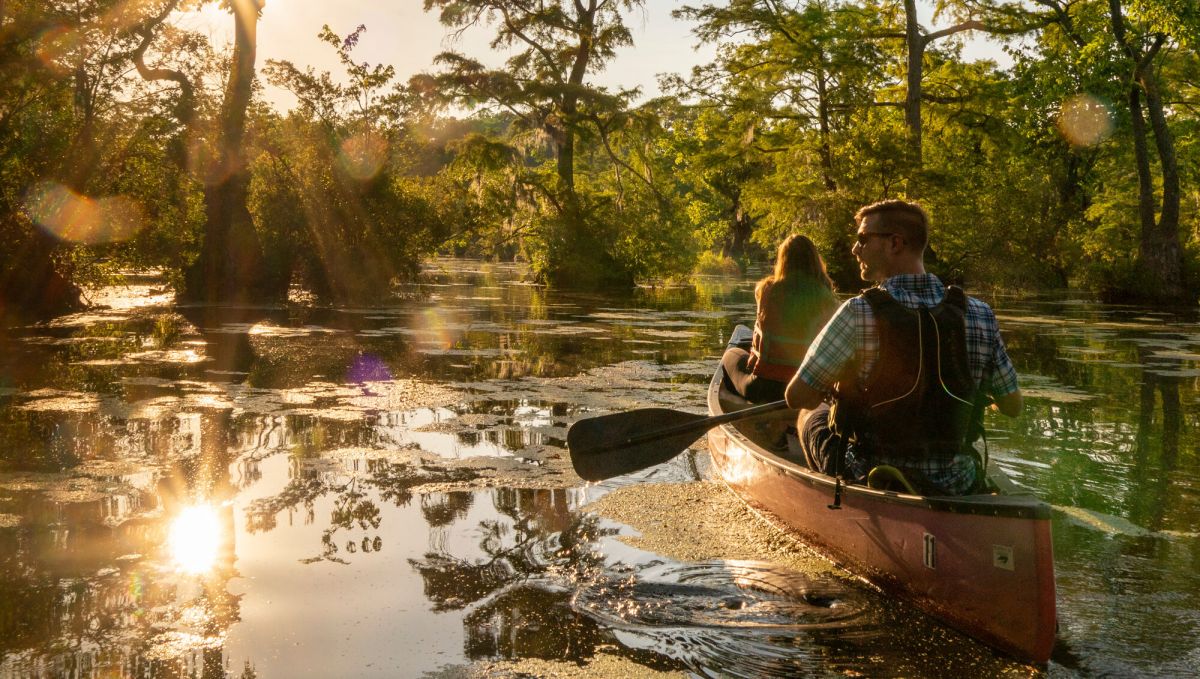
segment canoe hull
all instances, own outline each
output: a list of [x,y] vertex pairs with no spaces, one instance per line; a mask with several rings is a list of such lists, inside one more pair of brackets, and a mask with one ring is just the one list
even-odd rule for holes
[[[709,446],[715,466],[729,486],[750,504],[775,516],[802,540],[883,589],[907,599],[948,624],[1024,661],[1046,663],[1054,643],[1056,628],[1055,593],[1049,507],[1032,497],[991,495],[956,498],[926,498],[852,486],[844,487],[841,509],[831,510],[834,480],[774,455],[730,424],[709,431]],[[719,370],[709,388],[709,409],[712,414],[724,413]]]

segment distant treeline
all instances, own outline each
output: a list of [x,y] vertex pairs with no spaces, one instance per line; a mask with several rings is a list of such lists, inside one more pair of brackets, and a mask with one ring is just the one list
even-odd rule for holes
[[[400,83],[392,66],[361,63],[353,51],[372,34],[362,25],[344,37],[327,28],[320,35],[343,65],[332,75],[290,62],[255,60],[258,0],[221,0],[237,37],[228,49],[174,23],[181,13],[219,0],[0,0],[0,315],[45,316],[79,307],[79,289],[131,268],[162,268],[183,299],[212,302],[281,300],[294,285],[333,303],[379,298],[434,253],[524,259],[541,282],[570,287],[614,288],[762,259],[789,232],[803,232],[818,242],[843,288],[859,285],[848,247],[855,208],[890,196],[917,199],[933,214],[932,268],[951,281],[1014,288],[1085,286],[1117,299],[1194,303],[1200,244],[1200,4],[1177,0],[942,0],[935,30],[918,24],[915,1],[737,0],[681,7],[674,14],[694,26],[697,42],[717,45],[714,62],[662,79],[667,96],[643,102],[639,92],[594,85],[615,52],[633,44],[626,22],[639,0],[424,0],[450,31],[486,25],[507,61],[497,69],[455,51],[432,56],[427,72]],[[1012,65],[962,59],[964,38],[988,36],[1005,44]],[[294,94],[300,105],[284,114],[263,102],[263,81]]]

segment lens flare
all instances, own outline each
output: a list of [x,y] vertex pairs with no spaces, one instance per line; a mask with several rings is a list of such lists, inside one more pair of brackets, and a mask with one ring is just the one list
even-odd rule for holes
[[388,143],[379,135],[368,132],[350,137],[342,143],[339,155],[339,162],[348,175],[355,179],[362,181],[368,180],[375,176],[382,168],[387,158],[388,152]]
[[43,66],[60,75],[65,75],[71,72],[71,65],[67,58],[73,53],[80,49],[82,41],[78,31],[74,31],[65,26],[55,26],[44,31],[38,38],[35,49],[36,56]]
[[1101,142],[1111,134],[1113,123],[1113,114],[1104,102],[1090,95],[1081,94],[1064,101],[1058,122],[1059,130],[1070,143],[1077,146],[1090,146]]
[[187,573],[198,574],[210,571],[216,562],[220,548],[221,532],[221,525],[215,508],[209,505],[198,505],[185,508],[172,523],[168,540],[170,552],[179,570]]
[[30,219],[46,232],[63,241],[86,244],[110,243],[128,239],[140,231],[146,220],[141,207],[133,200],[124,196],[116,196],[94,199],[79,195],[63,185],[53,182],[43,182],[34,186],[26,195],[25,208]]
[[456,320],[444,312],[430,308],[421,313],[422,321],[422,339],[442,349],[450,349],[459,341],[460,335],[453,330]]
[[382,381],[388,381],[393,378],[389,367],[381,358],[373,354],[365,353],[356,357],[348,368],[346,378],[347,382],[360,384],[365,382]]

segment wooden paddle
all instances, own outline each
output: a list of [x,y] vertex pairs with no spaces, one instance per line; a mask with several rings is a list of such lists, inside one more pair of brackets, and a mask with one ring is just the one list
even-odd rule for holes
[[709,416],[662,408],[647,408],[583,419],[569,427],[567,438],[573,467],[580,477],[589,481],[598,481],[640,470],[665,462],[679,454],[709,429],[720,424],[747,419],[787,409],[786,401],[779,401],[715,416]]

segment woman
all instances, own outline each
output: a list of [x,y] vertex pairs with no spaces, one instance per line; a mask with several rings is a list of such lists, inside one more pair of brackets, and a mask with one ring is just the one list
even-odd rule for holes
[[730,344],[722,359],[729,385],[750,402],[761,403],[783,399],[785,387],[799,366],[812,340],[838,307],[832,284],[823,261],[811,239],[801,235],[791,235],[779,246],[774,273],[759,281],[755,289],[757,308],[755,327],[749,349]]

